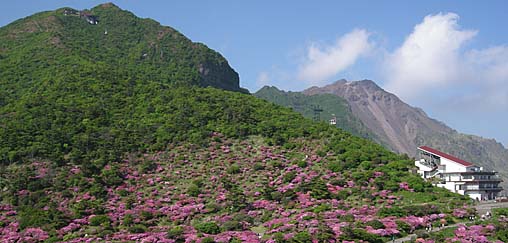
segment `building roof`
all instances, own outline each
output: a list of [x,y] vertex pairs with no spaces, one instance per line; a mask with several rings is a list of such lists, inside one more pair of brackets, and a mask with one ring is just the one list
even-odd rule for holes
[[438,156],[443,157],[447,159],[462,165],[467,167],[472,166],[473,166],[473,163],[469,162],[463,160],[453,156],[440,151],[426,146],[421,146],[417,148],[424,151],[425,151]]

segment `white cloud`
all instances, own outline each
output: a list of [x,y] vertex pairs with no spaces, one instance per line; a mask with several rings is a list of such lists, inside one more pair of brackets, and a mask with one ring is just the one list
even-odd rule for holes
[[433,104],[446,104],[440,109],[461,109],[465,108],[481,110],[487,109],[491,110],[508,109],[508,46],[496,46],[484,49],[474,50],[468,50],[464,48],[466,43],[471,40],[477,35],[478,31],[474,30],[462,30],[458,24],[459,16],[453,13],[440,14],[434,15],[429,15],[425,17],[422,23],[418,24],[400,47],[387,56],[384,65],[386,83],[385,88],[407,101],[413,101],[420,103],[424,100],[433,100]]
[[268,72],[267,72],[264,71],[259,73],[257,78],[256,81],[257,86],[260,87],[267,85],[268,85],[270,80],[270,76]]
[[470,67],[475,75],[473,84],[477,94],[482,97],[483,103],[491,107],[499,108],[503,108],[508,111],[508,46],[504,45],[505,46],[495,46],[490,48],[479,50],[471,50],[465,53],[464,58],[463,58],[466,65]]
[[311,44],[307,51],[307,54],[303,64],[299,68],[298,75],[298,79],[309,83],[318,85],[354,64],[359,57],[368,53],[372,49],[373,44],[369,42],[369,34],[366,30],[356,29],[351,32],[346,34],[337,40],[333,45],[327,46],[320,46],[315,43]]
[[472,50],[467,52],[464,59],[467,65],[475,68],[474,72],[482,74],[484,80],[495,83],[502,81],[508,82],[508,46],[497,46],[481,50]]
[[470,71],[467,66],[462,65],[461,60],[461,49],[467,41],[471,40],[478,32],[474,30],[461,30],[457,23],[459,16],[453,13],[429,15],[424,18],[422,23],[416,25],[412,33],[408,36],[403,44],[393,53],[388,56],[385,65],[387,83],[385,88],[395,93],[405,99],[410,100],[413,96],[433,88],[444,87],[460,80]]
[[394,93],[407,102],[422,107],[428,112],[438,114],[439,119],[443,119],[448,123],[470,131],[484,130],[483,134],[507,141],[507,137],[499,137],[495,129],[496,125],[506,123],[508,116],[508,45],[500,45],[482,49],[468,49],[466,44],[477,36],[479,31],[463,29],[458,25],[459,16],[451,13],[426,16],[420,24],[416,25],[412,33],[408,35],[402,45],[392,52],[386,55],[382,66],[386,81],[384,88]]

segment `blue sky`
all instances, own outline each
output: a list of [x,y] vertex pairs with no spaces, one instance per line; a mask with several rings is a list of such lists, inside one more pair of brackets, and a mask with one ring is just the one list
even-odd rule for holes
[[[397,95],[411,105],[423,108],[430,116],[445,123],[461,132],[492,138],[508,145],[508,21],[508,3],[504,1],[304,1],[142,1],[112,1],[122,8],[128,10],[141,17],[152,18],[164,25],[172,26],[194,41],[201,42],[218,51],[226,57],[231,65],[240,75],[241,85],[254,92],[264,85],[274,85],[285,90],[299,91],[314,85],[324,85],[342,78],[350,80],[371,79],[387,90]],[[32,0],[2,3],[0,10],[0,27],[36,12],[68,6],[79,9],[90,8],[105,1],[74,1]]]

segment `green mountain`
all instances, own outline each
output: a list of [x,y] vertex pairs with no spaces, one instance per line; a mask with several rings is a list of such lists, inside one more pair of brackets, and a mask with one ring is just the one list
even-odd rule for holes
[[[254,97],[238,87],[236,74],[218,54],[199,44],[194,44],[170,28],[160,26],[151,20],[142,20],[110,4],[104,4],[85,12],[63,9],[34,15],[0,28],[1,57],[0,90],[2,99],[0,112],[0,242],[326,242],[353,241],[383,242],[406,235],[432,224],[464,222],[475,210],[467,207],[468,199],[433,186],[411,172],[412,162],[406,157],[395,154],[374,143],[324,123],[316,123],[287,108]],[[477,236],[505,240],[506,222],[495,219],[496,226],[476,226]],[[450,235],[426,236],[433,239],[452,240]]]
[[318,117],[322,121],[329,122],[334,116],[336,119],[336,126],[357,136],[377,141],[376,137],[353,113],[347,101],[340,97],[330,94],[320,94],[307,96],[300,92],[283,91],[271,86],[265,86],[253,94],[257,97],[261,98],[279,105],[291,108],[295,111],[310,119],[314,119],[316,114],[313,109],[318,108],[322,109]]
[[[171,119],[155,116],[164,112],[164,116],[189,116],[184,111],[165,103],[172,97],[158,94],[177,86],[206,86],[235,91],[248,92],[239,87],[238,75],[221,55],[202,44],[192,42],[177,31],[169,27],[160,26],[156,21],[138,18],[128,11],[124,11],[112,4],[102,4],[88,11],[78,11],[66,8],[36,14],[14,22],[0,29],[0,138],[0,159],[4,164],[22,159],[43,156],[62,161],[73,161],[85,158],[116,158],[125,151],[152,148],[181,137],[177,129],[178,123],[170,124]],[[86,17],[93,17],[98,20],[98,24],[90,24]],[[163,132],[169,132],[163,137],[156,135]],[[190,118],[181,118],[182,123]]]
[[[200,43],[194,43],[171,27],[163,26],[151,19],[142,19],[110,3],[100,5],[90,10],[80,11],[66,8],[40,13],[21,19],[1,28],[0,33],[0,65],[2,84],[12,85],[12,89],[2,90],[3,103],[21,96],[18,86],[31,87],[33,80],[56,81],[60,77],[76,76],[83,78],[95,75],[94,70],[107,70],[112,72],[121,73],[130,78],[138,80],[158,80],[164,83],[172,84],[176,83],[215,87],[228,90],[248,92],[240,87],[238,75],[221,55]],[[88,15],[98,20],[98,24],[90,24],[87,20]]]

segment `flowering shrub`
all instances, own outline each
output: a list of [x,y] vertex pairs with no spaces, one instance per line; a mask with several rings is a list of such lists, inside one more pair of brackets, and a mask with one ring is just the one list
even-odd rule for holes
[[[186,145],[178,146],[172,145],[168,151],[132,156],[119,162],[109,163],[94,176],[85,176],[84,167],[73,165],[68,168],[55,169],[43,162],[34,164],[48,169],[41,169],[31,165],[25,168],[13,166],[12,170],[22,170],[34,180],[45,180],[44,186],[27,187],[19,181],[16,194],[18,206],[0,204],[0,241],[42,241],[52,237],[60,241],[71,242],[102,241],[133,242],[174,242],[183,240],[201,242],[273,242],[281,240],[299,242],[341,242],[356,241],[384,242],[424,228],[429,224],[437,224],[445,217],[463,218],[472,213],[461,203],[453,204],[449,211],[426,203],[413,204],[407,198],[425,193],[413,192],[407,179],[413,177],[402,169],[391,169],[402,167],[401,162],[366,163],[358,163],[357,167],[348,165],[349,171],[331,171],[328,165],[338,161],[343,167],[347,155],[331,153],[316,153],[325,149],[319,142],[311,140],[296,140],[299,146],[294,148],[258,145],[255,139],[235,143],[216,133],[217,138],[209,147],[200,149]],[[485,235],[493,234],[499,230],[486,225],[483,229],[470,228]],[[457,239],[471,239],[461,230],[457,230]],[[60,190],[51,190],[51,183],[59,185]],[[29,201],[36,197],[40,199],[40,203]],[[304,167],[298,164],[303,160],[307,163]],[[484,240],[480,236],[474,240]],[[368,157],[359,161],[368,161]]]
[[485,243],[490,242],[487,237],[488,236],[493,234],[494,232],[495,227],[492,225],[488,225],[484,226],[480,225],[473,225],[468,227],[464,225],[460,225],[455,231],[455,236],[450,240],[453,242],[472,242]]

